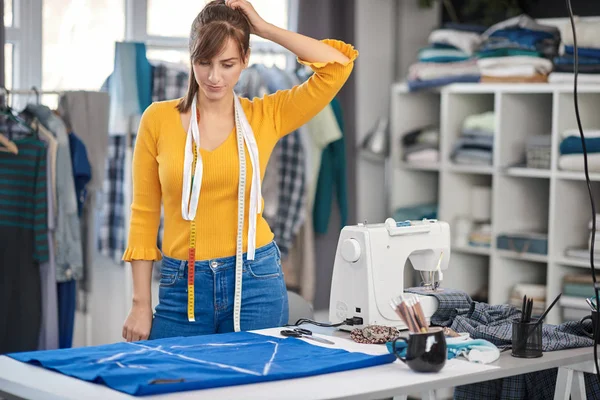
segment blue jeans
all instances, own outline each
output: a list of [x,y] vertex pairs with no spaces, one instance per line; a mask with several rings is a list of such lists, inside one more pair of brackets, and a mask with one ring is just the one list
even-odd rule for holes
[[[190,336],[219,333],[234,332],[233,315],[235,280],[235,256],[195,262],[195,322],[189,322],[187,316],[187,285],[188,261],[163,257],[159,290],[159,303],[156,308],[149,340],[177,336]],[[242,298],[240,318],[240,330],[252,330],[283,326],[288,323],[288,297],[281,266],[281,254],[275,242],[271,243],[256,250],[255,259],[250,261],[243,254]]]

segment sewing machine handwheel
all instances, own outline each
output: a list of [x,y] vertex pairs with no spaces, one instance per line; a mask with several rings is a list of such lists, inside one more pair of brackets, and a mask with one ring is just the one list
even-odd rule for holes
[[348,262],[353,263],[357,261],[360,257],[361,253],[361,248],[359,242],[355,239],[345,239],[342,243],[341,250],[341,254],[344,260]]

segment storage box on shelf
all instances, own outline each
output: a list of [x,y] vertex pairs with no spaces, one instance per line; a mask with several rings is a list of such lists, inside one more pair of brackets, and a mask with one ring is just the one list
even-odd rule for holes
[[[451,271],[444,275],[444,286],[460,288],[473,295],[488,285],[489,303],[508,303],[511,291],[518,284],[546,284],[547,299],[553,299],[563,290],[563,278],[575,271],[589,272],[589,258],[566,257],[565,250],[571,246],[587,247],[589,236],[588,224],[591,218],[591,209],[583,170],[561,170],[559,162],[564,133],[571,129],[577,129],[573,101],[573,85],[539,84],[455,84],[429,91],[409,92],[403,84],[396,84],[392,90],[391,112],[392,158],[393,171],[390,203],[391,213],[398,208],[420,204],[438,204],[437,217],[450,223],[452,235]],[[466,118],[493,111],[493,131],[492,161],[489,165],[457,163],[454,156],[458,139],[464,138]],[[436,124],[440,129],[439,164],[426,166],[411,165],[403,161],[401,139],[403,134],[413,129]],[[488,247],[465,242],[464,235],[472,230],[474,224],[485,225],[485,221],[473,221],[474,207],[481,206],[471,192],[483,187],[491,189],[490,216],[491,239]],[[579,85],[579,107],[584,130],[600,130],[600,85]],[[548,316],[548,323],[560,323],[563,315],[561,307],[555,307]],[[600,181],[600,159],[590,170],[592,180]],[[600,182],[593,183],[594,193],[600,213]],[[571,169],[578,168],[572,160],[569,165]]]
[[508,172],[514,169],[524,169],[521,175],[540,177],[540,172],[551,170],[551,142],[552,120],[552,94],[546,93],[506,93],[499,97],[498,123],[498,157],[496,161],[500,168]]

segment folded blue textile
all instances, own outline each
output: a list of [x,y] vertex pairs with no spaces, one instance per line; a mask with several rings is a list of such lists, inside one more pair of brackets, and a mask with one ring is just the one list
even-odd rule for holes
[[501,29],[494,32],[490,35],[490,38],[501,38],[510,40],[528,48],[534,48],[541,41],[550,39],[555,39],[551,33],[547,32],[532,30],[524,28],[509,28],[505,29]]
[[468,54],[461,50],[452,47],[448,48],[440,48],[438,44],[437,46],[433,47],[429,47],[421,48],[418,52],[418,58],[419,62],[434,62],[438,63],[453,62],[464,61],[469,59],[470,57]]
[[[581,57],[600,58],[600,48],[586,48],[578,47],[578,56]],[[564,50],[565,54],[574,55],[574,46],[564,46]]]
[[[563,139],[560,144],[560,154],[583,154],[583,148],[580,136],[570,136]],[[600,138],[585,138],[586,149],[588,153],[600,153]]]
[[453,151],[454,153],[460,149],[472,149],[489,150],[489,151],[493,150],[494,137],[491,135],[478,135],[468,136],[464,135],[459,137],[454,144]]
[[[600,57],[595,57],[583,56],[579,55],[578,60],[578,64],[587,65],[600,65]],[[566,54],[561,56],[555,57],[552,60],[554,64],[574,64],[575,60],[573,55]]]
[[426,80],[408,80],[407,85],[410,91],[415,91],[423,89],[430,88],[438,87],[455,83],[478,83],[480,80],[480,75],[459,75]]
[[247,332],[230,333],[190,337],[179,337],[129,343],[118,343],[99,346],[7,354],[13,359],[37,365],[80,379],[105,385],[118,391],[138,396],[254,383],[310,376],[374,366],[394,362],[396,358],[391,354],[372,355],[312,345],[299,339],[291,338],[284,339]]

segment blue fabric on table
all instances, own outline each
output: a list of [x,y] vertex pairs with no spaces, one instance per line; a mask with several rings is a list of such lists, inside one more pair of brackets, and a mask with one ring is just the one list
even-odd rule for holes
[[279,338],[248,332],[231,333],[190,337],[178,337],[129,343],[124,342],[99,346],[7,354],[13,359],[41,366],[80,379],[105,385],[121,392],[139,396],[255,383],[310,376],[374,366],[393,362],[396,357],[390,354],[372,355],[317,346],[296,338]]

